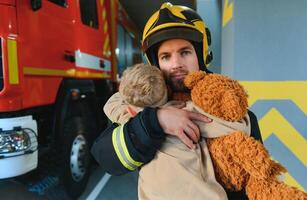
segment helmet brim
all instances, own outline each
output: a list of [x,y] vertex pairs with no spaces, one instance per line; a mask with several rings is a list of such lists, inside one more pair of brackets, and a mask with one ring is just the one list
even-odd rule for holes
[[143,42],[142,46],[143,52],[145,52],[153,46],[163,41],[171,39],[185,39],[189,41],[199,42],[201,43],[203,39],[203,35],[198,31],[191,28],[181,27],[171,27],[173,28],[165,29],[161,30],[150,36]]

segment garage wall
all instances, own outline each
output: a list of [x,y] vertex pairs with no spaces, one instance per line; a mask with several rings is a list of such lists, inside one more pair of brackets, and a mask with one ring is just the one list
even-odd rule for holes
[[214,72],[220,73],[221,71],[221,1],[219,0],[198,0],[197,3],[197,11],[205,22],[211,33],[212,45],[211,43],[210,49],[213,53],[213,59],[209,66],[209,69]]
[[222,38],[221,61],[222,65],[221,72],[234,78],[240,80],[249,93],[249,101],[250,109],[257,115],[264,143],[269,150],[273,158],[285,166],[290,171],[286,175],[286,182],[303,190],[307,191],[307,158],[306,154],[307,150],[307,115],[307,38],[307,28],[306,24],[307,20],[307,1],[303,0],[295,0],[291,1],[285,0],[223,0],[222,11]]

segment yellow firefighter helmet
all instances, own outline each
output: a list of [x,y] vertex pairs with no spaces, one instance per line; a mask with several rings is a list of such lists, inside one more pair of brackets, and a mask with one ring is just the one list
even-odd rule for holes
[[160,42],[169,39],[185,39],[190,41],[193,45],[197,54],[199,63],[201,69],[205,69],[206,65],[209,64],[212,59],[212,52],[209,52],[209,47],[211,40],[210,32],[201,18],[195,11],[185,6],[173,5],[167,2],[168,3],[163,3],[159,10],[154,13],[149,19],[146,24],[144,28],[142,40],[142,48],[149,62],[154,65],[158,66],[157,53],[157,48]]

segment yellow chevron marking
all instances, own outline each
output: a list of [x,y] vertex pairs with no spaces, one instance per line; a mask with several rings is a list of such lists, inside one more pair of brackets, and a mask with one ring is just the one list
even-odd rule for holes
[[110,56],[111,55],[111,51],[110,46],[108,46],[107,51],[107,56]]
[[233,3],[230,3],[229,5],[229,0],[225,0],[224,2],[223,11],[223,23],[222,21],[223,26],[222,24],[223,27],[227,25],[230,20],[232,19],[233,13]]
[[277,109],[273,108],[260,120],[259,121],[259,125],[260,127],[263,140],[266,140],[269,136],[270,134],[274,132],[279,139],[286,145],[289,150],[290,148],[292,152],[306,167],[307,165],[307,158],[306,154],[307,150],[307,142],[297,130],[285,119]]
[[105,8],[103,8],[102,15],[103,22],[104,21],[106,21],[106,12]]
[[7,42],[8,61],[8,65],[9,79],[9,83],[12,84],[18,84],[19,82],[19,73],[18,68],[17,51],[17,45],[16,40],[8,39]]
[[[280,178],[282,178],[281,180],[285,182],[289,185],[297,188],[303,191],[305,191],[303,187],[287,172],[282,174],[283,177]],[[271,158],[277,162],[278,162],[277,160],[271,157]]]
[[109,38],[108,27],[108,23],[106,19],[106,11],[104,7],[103,8],[102,17],[104,21],[103,30],[104,34],[106,34],[105,40],[104,41],[103,48],[102,52],[104,56],[109,56],[108,52],[109,46],[109,40],[110,42]]
[[306,191],[292,176],[288,173],[283,174],[285,175],[285,181],[286,183],[299,189],[302,191],[306,192]]
[[[256,101],[260,99],[277,100],[291,100],[307,115],[307,96],[302,94],[307,94],[307,81],[279,81],[274,82],[270,81],[243,81],[239,83],[241,83],[247,90],[249,94],[249,105],[253,105]],[[263,138],[266,139],[273,131],[277,136],[306,167],[307,165],[307,159],[306,155],[304,155],[307,150],[307,142],[295,128],[278,112],[276,108],[272,108],[260,121],[259,119],[259,124]],[[285,176],[285,182],[304,191],[304,189],[288,172]]]
[[109,78],[112,77],[108,74],[103,72],[94,72],[82,71],[78,71],[74,69],[64,70],[60,70],[50,69],[40,68],[24,67],[24,74],[29,75],[34,75],[61,76],[69,77],[84,78]]
[[254,82],[250,81],[244,81],[240,82],[248,92],[249,96],[249,105],[251,105],[257,101],[259,99],[268,99],[272,100],[276,99],[280,100],[285,99],[291,99],[306,115],[307,113],[307,94],[307,81],[282,81],[278,82],[264,81],[258,81]]
[[105,22],[104,27],[104,33],[107,33],[108,31],[108,24],[109,23]]
[[103,54],[106,55],[107,55],[107,51],[109,46],[109,35],[107,35],[107,37],[105,39],[103,49]]

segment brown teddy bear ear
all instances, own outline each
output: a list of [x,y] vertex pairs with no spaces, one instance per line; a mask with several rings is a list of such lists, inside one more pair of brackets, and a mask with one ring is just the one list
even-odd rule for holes
[[235,90],[229,90],[225,92],[221,99],[221,110],[222,116],[219,116],[222,118],[228,121],[237,121],[242,119],[247,112],[247,100],[246,96],[238,96]]
[[190,89],[191,89],[201,80],[206,76],[206,73],[202,71],[195,71],[197,72],[192,72],[187,75],[184,80],[184,82],[185,86],[189,88]]

